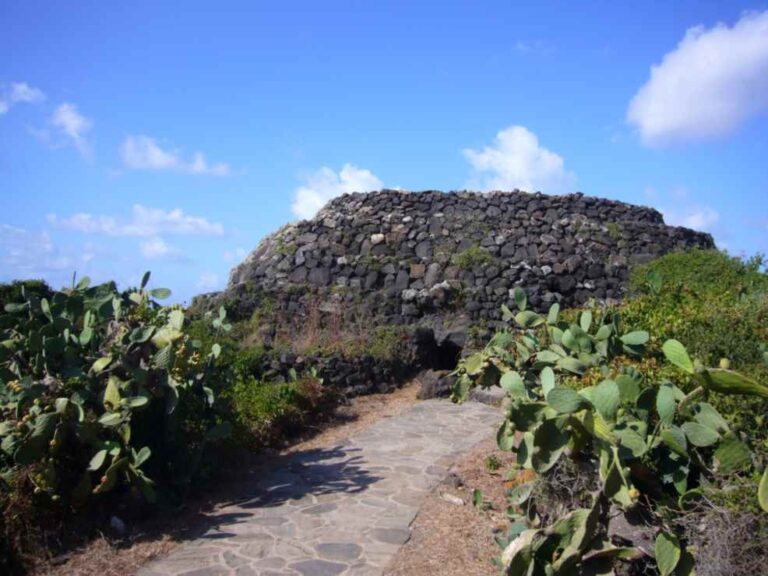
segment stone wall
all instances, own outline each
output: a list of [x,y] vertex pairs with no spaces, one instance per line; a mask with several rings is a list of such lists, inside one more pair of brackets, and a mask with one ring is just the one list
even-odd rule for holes
[[661,213],[653,209],[576,194],[557,196],[524,193],[406,192],[385,190],[366,194],[348,194],[334,199],[312,220],[289,224],[263,240],[252,254],[231,272],[230,282],[223,296],[238,316],[247,317],[267,297],[283,313],[295,318],[305,314],[309,301],[328,312],[375,321],[412,324],[449,313],[492,324],[500,319],[500,304],[511,304],[511,290],[518,285],[526,289],[533,307],[543,309],[556,301],[566,306],[582,304],[592,297],[604,301],[618,300],[625,295],[630,266],[678,249],[715,247],[710,235],[664,224]]

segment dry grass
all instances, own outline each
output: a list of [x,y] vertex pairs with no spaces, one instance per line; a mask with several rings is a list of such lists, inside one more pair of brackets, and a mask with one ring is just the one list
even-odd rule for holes
[[694,509],[676,519],[676,523],[683,529],[690,544],[696,548],[697,572],[698,576],[750,576],[768,573],[768,530],[764,519],[759,518],[758,513],[746,512],[737,513],[716,504],[704,497]]
[[[506,474],[515,460],[515,454],[498,450],[494,439],[483,442],[458,460],[453,469],[454,475],[462,481],[460,487],[444,483],[428,498],[412,525],[412,536],[409,542],[403,547],[385,572],[386,576],[485,576],[498,574],[499,570],[492,562],[501,552],[494,538],[495,534],[502,533],[508,528],[506,492],[515,485],[529,479],[519,475],[513,482],[505,481]],[[472,504],[473,489],[479,489],[489,507],[483,510],[475,508]],[[490,471],[487,465],[489,457],[494,457],[501,466],[495,471]],[[457,497],[465,501],[463,506],[445,500],[445,496]]]
[[301,313],[293,315],[283,314],[271,309],[256,311],[250,321],[243,324],[241,338],[246,347],[263,346],[288,349],[299,355],[307,355],[321,350],[331,350],[364,349],[364,343],[371,341],[376,323],[356,305],[342,302],[333,296],[329,299],[315,296],[307,300]]
[[140,566],[170,552],[176,544],[168,534],[154,542],[144,542],[134,545],[121,545],[109,540],[103,536],[91,542],[83,548],[74,551],[67,556],[58,558],[55,563],[50,563],[39,568],[34,574],[45,574],[51,576],[123,576],[134,573]]

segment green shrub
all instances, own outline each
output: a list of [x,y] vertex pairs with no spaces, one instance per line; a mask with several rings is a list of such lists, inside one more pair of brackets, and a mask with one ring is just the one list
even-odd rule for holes
[[[652,351],[658,351],[665,340],[674,339],[685,343],[690,353],[707,365],[718,365],[724,358],[730,367],[757,381],[768,382],[768,367],[765,360],[765,347],[768,342],[768,274],[762,271],[763,259],[758,255],[745,261],[714,250],[693,250],[664,256],[634,270],[631,282],[633,291],[636,295],[617,309],[626,325],[647,330],[652,334],[649,346]],[[768,413],[768,399],[739,396],[716,395],[710,401],[734,428],[750,434],[757,452],[768,454],[768,427],[762,417]],[[681,388],[691,391],[683,382]]]
[[[136,488],[150,501],[155,499],[156,489],[182,489],[193,478],[203,447],[227,429],[213,409],[214,392],[208,379],[221,349],[217,343],[203,349],[184,334],[184,313],[179,307],[162,307],[153,300],[170,295],[167,289],[146,290],[147,273],[140,288],[118,292],[113,282],[90,288],[87,277],[72,289],[56,292],[44,298],[22,289],[19,301],[7,304],[0,320],[0,472],[7,481],[22,473],[34,484],[36,496],[80,507],[90,498],[127,485]],[[223,309],[214,322],[218,330],[226,329]]]
[[235,429],[236,441],[241,444],[260,447],[274,444],[291,436],[301,429],[308,419],[312,418],[326,399],[326,394],[321,381],[313,372],[295,378],[289,383],[274,383],[262,381],[250,376],[237,376],[235,382],[224,394],[226,400],[230,403]]
[[[694,547],[680,521],[696,503],[712,503],[703,495],[711,490],[723,494],[736,482],[752,492],[752,509],[768,514],[768,460],[755,449],[756,435],[749,429],[734,429],[712,403],[715,398],[743,396],[768,399],[768,386],[724,367],[707,368],[678,341],[669,339],[661,346],[663,360],[647,347],[652,338],[645,330],[626,330],[618,312],[610,310],[582,310],[570,323],[563,320],[555,304],[545,316],[527,309],[526,293],[516,289],[517,314],[502,306],[504,320],[513,321],[518,331],[498,332],[483,351],[468,357],[458,366],[455,398],[464,400],[472,387],[500,386],[508,395],[507,413],[497,434],[499,448],[516,452],[519,466],[543,476],[550,475],[565,457],[578,462],[583,473],[598,479],[598,490],[589,492],[589,501],[553,516],[542,516],[534,481],[516,487],[509,493],[511,527],[501,562],[506,574],[543,573],[553,574],[610,573],[618,561],[640,561],[644,554],[630,545],[619,548],[607,538],[614,509],[641,516],[656,529],[655,565],[662,574],[692,574]],[[572,386],[573,379],[585,379],[584,386]],[[758,548],[762,547],[768,536],[759,534]]]
[[380,360],[394,360],[406,356],[410,333],[407,327],[392,325],[382,325],[375,328],[366,351],[373,357]]
[[463,270],[469,270],[475,267],[480,267],[489,265],[495,261],[495,258],[486,250],[480,246],[474,245],[461,252],[453,255],[451,260],[452,264]]
[[25,280],[23,281],[15,281],[9,284],[0,284],[0,311],[3,310],[7,303],[17,302],[22,299],[22,290],[29,295],[35,295],[39,298],[48,298],[52,295],[53,291],[43,280]]
[[715,250],[694,249],[689,251],[671,253],[633,269],[631,274],[630,289],[633,294],[650,294],[649,275],[654,273],[660,276],[665,292],[670,294],[680,289],[703,296],[751,294],[768,291],[768,274],[762,271],[764,260],[760,254],[745,260],[727,255],[726,253]]

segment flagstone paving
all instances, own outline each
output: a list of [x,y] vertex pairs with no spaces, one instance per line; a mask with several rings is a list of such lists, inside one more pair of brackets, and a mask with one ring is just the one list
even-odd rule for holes
[[264,469],[264,474],[240,500],[217,511],[211,518],[212,527],[200,537],[183,545],[168,556],[141,569],[138,576],[216,576],[220,575],[369,576],[380,574],[399,549],[410,537],[409,527],[426,496],[447,474],[456,457],[493,433],[500,416],[498,408],[472,402],[459,406],[443,400],[427,400],[394,417],[377,422],[339,445],[292,454],[276,465]]

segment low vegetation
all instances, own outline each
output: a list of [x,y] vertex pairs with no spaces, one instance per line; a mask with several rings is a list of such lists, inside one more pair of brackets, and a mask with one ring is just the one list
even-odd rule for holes
[[768,309],[767,279],[757,258],[744,263],[719,252],[698,252],[671,255],[635,271],[633,285],[637,296],[617,309],[592,308],[561,314],[556,304],[544,316],[528,309],[524,291],[516,291],[517,312],[502,310],[511,329],[496,334],[484,350],[465,359],[459,367],[455,396],[462,400],[473,386],[502,386],[508,397],[508,410],[497,437],[499,448],[516,452],[518,467],[536,472],[535,479],[514,488],[508,495],[511,527],[500,543],[504,549],[499,562],[506,574],[694,574],[756,574],[768,560],[768,452],[764,420],[768,399],[765,314]]
[[492,254],[480,246],[474,245],[452,256],[451,261],[453,265],[463,270],[470,270],[473,268],[486,266],[492,264],[495,260]]
[[294,374],[290,382],[274,383],[256,379],[251,373],[238,373],[232,385],[224,393],[225,400],[230,403],[233,421],[235,441],[240,445],[249,446],[257,449],[273,445],[303,429],[307,423],[329,399],[322,385],[322,380],[312,373],[299,377]]
[[95,516],[108,519],[117,509],[178,505],[192,486],[210,477],[226,454],[239,447],[261,447],[298,429],[325,402],[323,383],[312,374],[294,374],[291,382],[276,385],[258,380],[263,351],[239,347],[223,308],[191,321],[181,307],[158,304],[171,293],[163,288],[148,289],[149,273],[138,287],[119,292],[113,282],[91,287],[87,277],[68,289],[54,291],[42,282],[19,282],[0,288],[3,310],[0,314],[0,535],[0,572],[22,571],[27,563],[57,552],[75,519]]

